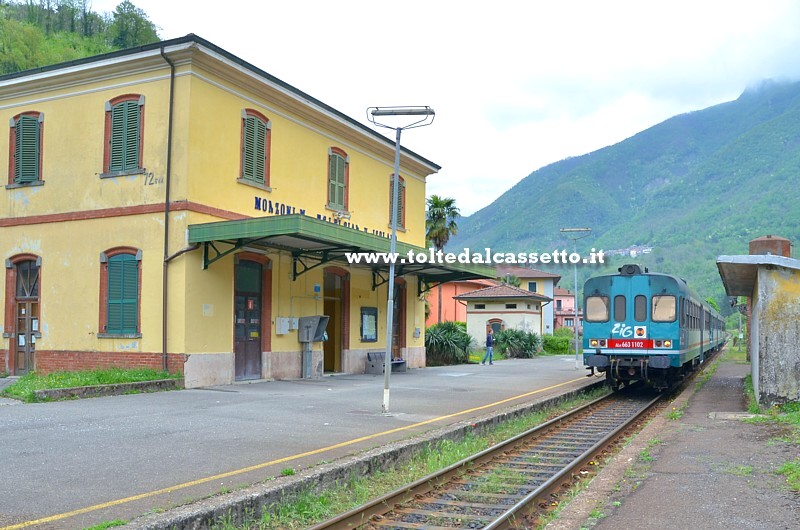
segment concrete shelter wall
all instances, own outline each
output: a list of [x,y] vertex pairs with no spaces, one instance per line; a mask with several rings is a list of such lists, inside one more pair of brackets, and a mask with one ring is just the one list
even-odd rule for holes
[[755,319],[758,323],[754,339],[757,343],[757,350],[752,356],[758,358],[758,394],[759,403],[766,405],[800,400],[800,329],[800,271],[778,267],[762,267],[758,268],[758,278],[756,294],[758,301],[754,309]]

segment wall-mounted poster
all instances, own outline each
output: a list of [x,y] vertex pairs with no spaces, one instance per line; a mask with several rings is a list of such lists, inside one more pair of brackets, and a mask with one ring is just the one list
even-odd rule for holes
[[374,307],[361,307],[361,342],[377,342],[377,327],[378,309]]

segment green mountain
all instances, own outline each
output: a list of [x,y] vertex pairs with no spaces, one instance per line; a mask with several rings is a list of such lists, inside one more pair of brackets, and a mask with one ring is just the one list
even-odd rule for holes
[[[612,256],[607,267],[578,265],[579,283],[593,274],[610,272],[626,262],[639,262],[655,271],[682,275],[703,297],[713,296],[724,310],[728,305],[714,259],[720,254],[747,254],[749,240],[769,234],[797,240],[800,227],[800,83],[768,81],[745,91],[737,100],[674,117],[619,143],[582,156],[565,159],[533,172],[487,207],[459,221],[459,234],[450,241],[447,250],[489,247],[496,251],[537,252],[573,248],[573,242],[558,231],[564,227],[592,227],[591,235],[577,242],[578,251],[624,249],[636,245],[652,247],[652,252],[635,258]],[[563,287],[573,289],[572,268],[535,264],[536,268],[561,273]]]

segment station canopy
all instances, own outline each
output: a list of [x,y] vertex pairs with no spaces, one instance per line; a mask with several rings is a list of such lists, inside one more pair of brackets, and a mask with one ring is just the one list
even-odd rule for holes
[[[216,261],[238,250],[246,250],[264,253],[282,251],[292,256],[292,275],[293,279],[317,267],[332,262],[344,263],[351,267],[371,269],[373,277],[373,289],[388,281],[389,263],[383,259],[377,263],[367,263],[364,258],[360,264],[347,262],[347,253],[388,253],[390,249],[390,239],[381,236],[338,224],[299,214],[276,216],[223,221],[190,225],[188,239],[190,244],[200,244],[203,249],[203,269],[207,268]],[[407,258],[409,251],[430,256],[431,250],[397,241],[396,250],[399,258],[405,258],[406,263],[395,262],[395,276],[416,275],[420,280],[418,289],[420,293],[437,284],[452,281],[496,277],[494,268],[483,265],[459,263],[411,263]]]

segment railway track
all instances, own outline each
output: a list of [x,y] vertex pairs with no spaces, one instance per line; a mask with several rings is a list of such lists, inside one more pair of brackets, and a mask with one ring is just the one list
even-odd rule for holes
[[440,530],[459,528],[492,530],[510,528],[530,528],[532,520],[558,505],[562,490],[571,488],[573,484],[596,469],[601,461],[613,451],[613,445],[661,400],[663,396],[639,395],[629,392],[619,392],[599,399],[433,474],[316,526],[312,530],[362,529],[367,530],[415,529]]

